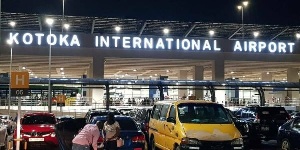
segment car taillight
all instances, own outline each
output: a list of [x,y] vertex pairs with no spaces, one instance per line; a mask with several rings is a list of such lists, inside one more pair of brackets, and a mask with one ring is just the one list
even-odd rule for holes
[[147,132],[148,134],[149,128],[149,123],[145,123],[145,132]]
[[99,137],[98,139],[98,143],[103,143],[104,141],[103,137]]
[[141,143],[145,142],[145,136],[143,135],[140,135],[132,137],[132,142],[143,142]]
[[259,123],[260,123],[260,119],[258,114],[257,114],[255,119],[254,122]]

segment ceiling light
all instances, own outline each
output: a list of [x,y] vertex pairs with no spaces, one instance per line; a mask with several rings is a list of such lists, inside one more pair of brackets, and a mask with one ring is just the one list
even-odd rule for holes
[[235,78],[236,77],[232,77],[233,81]]
[[55,21],[51,18],[47,18],[46,21],[47,24],[51,26],[54,22]]
[[132,70],[136,72],[137,70],[136,69]]
[[248,1],[244,1],[243,4],[244,6],[248,6],[249,2]]
[[255,31],[257,32],[253,32],[253,34],[255,38],[259,36],[259,32]]
[[63,78],[66,78],[64,75]]
[[35,74],[33,73],[29,74],[33,76]]
[[154,75],[157,76],[157,74]]
[[70,26],[70,24],[64,24],[64,28],[68,30]]
[[296,33],[296,38],[299,39],[300,39],[300,33]]
[[245,78],[245,76],[241,76],[244,78]]
[[128,76],[127,72],[125,75],[126,76]]
[[10,22],[9,23],[9,24],[11,27],[15,27],[16,23],[17,22],[12,21]]
[[168,70],[166,70],[166,72],[171,72]]
[[27,69],[25,68],[27,67],[22,67],[23,70]]
[[269,72],[266,73],[269,74]]
[[120,26],[116,26],[115,29],[116,32],[120,32],[121,28]]
[[163,31],[164,34],[169,34],[169,29],[168,28],[164,28]]
[[260,80],[261,80],[261,78],[257,78]]
[[210,36],[213,36],[215,32],[212,30],[210,30],[209,33]]
[[233,70],[231,73],[232,74],[234,74]]
[[148,76],[151,78],[152,78],[152,76]]
[[244,80],[239,80],[242,81]]
[[62,72],[60,73],[63,75],[66,73]]
[[60,68],[60,70],[64,70],[64,68]]
[[37,76],[34,77],[37,78]]

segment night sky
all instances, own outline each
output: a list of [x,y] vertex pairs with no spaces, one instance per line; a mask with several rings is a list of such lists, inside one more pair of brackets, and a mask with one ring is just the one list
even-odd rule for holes
[[[146,20],[151,20],[155,19],[164,20],[193,21],[206,22],[237,23],[241,23],[241,12],[237,9],[237,5],[243,1],[240,0],[65,0],[65,15],[86,16],[111,17],[126,18],[132,18]],[[291,25],[300,25],[300,0],[250,0],[249,5],[244,12],[244,22],[252,24],[268,24]],[[49,14],[62,15],[62,0],[2,0],[2,11],[7,12],[37,13],[42,14]]]

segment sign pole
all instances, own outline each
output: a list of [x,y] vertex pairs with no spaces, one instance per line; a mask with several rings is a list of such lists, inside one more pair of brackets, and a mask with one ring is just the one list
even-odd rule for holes
[[21,125],[20,127],[21,123],[20,125],[21,110],[21,96],[19,96],[18,99],[18,107],[17,122],[17,139],[16,143],[17,141],[16,146],[16,150],[20,150],[20,139],[21,139],[20,135],[20,131]]

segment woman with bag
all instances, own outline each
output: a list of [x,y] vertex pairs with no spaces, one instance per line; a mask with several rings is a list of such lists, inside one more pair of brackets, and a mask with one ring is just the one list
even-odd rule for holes
[[104,127],[103,129],[105,133],[105,149],[108,150],[117,150],[118,148],[117,141],[121,139],[119,139],[120,131],[120,127],[118,122],[116,121],[113,113],[109,113],[107,117],[107,121],[104,123]]

